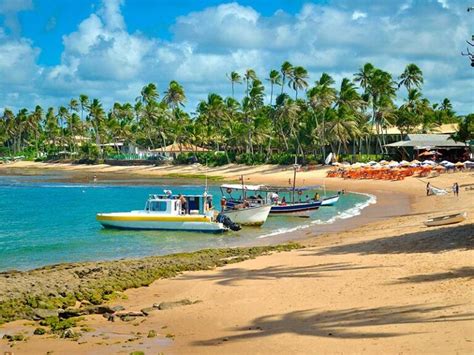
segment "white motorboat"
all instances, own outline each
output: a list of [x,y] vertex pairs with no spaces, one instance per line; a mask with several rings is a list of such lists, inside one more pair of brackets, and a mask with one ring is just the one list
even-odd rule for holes
[[271,205],[259,205],[244,207],[239,207],[239,205],[235,205],[231,208],[225,209],[222,213],[231,218],[232,222],[237,223],[241,225],[252,226],[260,226],[264,224],[267,219],[269,214],[272,207]]
[[105,228],[144,230],[176,230],[217,233],[225,231],[229,229],[222,223],[217,222],[214,217],[215,211],[209,208],[208,201],[210,201],[208,195],[187,195],[183,196],[186,200],[186,209],[184,209],[181,202],[177,197],[170,194],[165,196],[150,195],[146,203],[145,209],[136,211],[111,213],[97,213],[96,218]]
[[452,224],[459,223],[463,221],[467,218],[467,212],[460,212],[462,213],[458,213],[454,214],[431,218],[424,222],[425,225],[430,227],[433,226],[439,226]]

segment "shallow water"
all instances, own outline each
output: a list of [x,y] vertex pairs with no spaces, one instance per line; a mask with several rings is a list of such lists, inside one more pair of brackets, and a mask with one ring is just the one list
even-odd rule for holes
[[[142,209],[148,195],[152,193],[160,193],[165,189],[171,189],[175,193],[203,193],[204,186],[193,185],[155,186],[146,185],[134,186],[132,182],[124,185],[102,185],[63,183],[56,183],[43,176],[0,176],[0,270],[18,269],[23,270],[56,263],[80,261],[107,260],[165,254],[209,248],[226,247],[257,244],[271,244],[273,236],[320,224],[334,223],[338,218],[349,218],[359,214],[361,209],[374,202],[373,197],[366,195],[350,193],[343,195],[335,207],[324,207],[311,213],[309,218],[285,217],[270,217],[261,228],[244,228],[238,232],[230,232],[220,235],[172,231],[124,231],[103,229],[95,220],[96,213]],[[218,186],[210,186],[209,191],[214,197],[214,204],[219,205],[220,193]]]

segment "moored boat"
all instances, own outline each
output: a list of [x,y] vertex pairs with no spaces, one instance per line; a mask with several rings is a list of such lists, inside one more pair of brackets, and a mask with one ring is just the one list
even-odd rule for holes
[[[247,201],[250,206],[254,206],[271,205],[269,215],[302,215],[306,216],[309,211],[317,210],[321,205],[322,201],[313,199],[306,195],[303,201],[302,198],[303,192],[317,189],[320,186],[296,187],[291,188],[264,186],[265,185],[223,184],[220,189],[224,197],[227,192],[228,196],[226,203],[226,207],[231,208]],[[288,202],[285,196],[281,199],[281,195],[288,194]],[[296,197],[299,201],[289,202],[295,200]],[[239,196],[232,195],[237,192]]]
[[272,207],[271,205],[257,205],[245,207],[238,207],[240,206],[235,204],[233,208],[226,208],[222,213],[230,217],[233,222],[241,225],[252,226],[260,226],[264,224],[267,219],[269,214]]
[[323,198],[321,202],[321,206],[331,206],[335,205],[338,201],[340,196],[338,195],[333,195],[335,196],[325,197]]
[[467,218],[467,212],[460,212],[462,213],[458,213],[454,214],[431,218],[424,222],[425,225],[430,227],[433,226],[439,226],[452,224],[459,223],[463,221]]
[[[171,194],[163,196],[155,195],[150,195],[148,199],[144,210],[140,210],[127,212],[107,213],[97,213],[96,220],[106,228],[142,230],[175,230],[218,233],[226,231],[228,228],[222,223],[217,222],[214,217],[214,212],[209,205],[209,196],[203,195],[185,195],[182,200]],[[186,206],[183,206],[183,200],[186,201]]]

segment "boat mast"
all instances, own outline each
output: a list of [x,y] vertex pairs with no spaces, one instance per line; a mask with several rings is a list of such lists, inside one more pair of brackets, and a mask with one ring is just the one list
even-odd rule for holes
[[208,172],[207,159],[206,157],[205,173],[205,191],[207,197],[208,185]]
[[295,201],[295,195],[296,181],[296,177],[297,163],[297,155],[295,155],[295,162],[293,167],[294,167],[293,187],[292,194],[292,202],[294,205]]

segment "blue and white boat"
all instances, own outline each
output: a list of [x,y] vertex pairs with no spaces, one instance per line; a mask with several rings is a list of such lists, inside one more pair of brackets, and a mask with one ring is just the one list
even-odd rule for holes
[[303,198],[303,193],[318,189],[319,186],[298,187],[294,188],[274,187],[262,185],[229,184],[225,184],[220,186],[222,195],[226,198],[225,202],[227,207],[233,207],[234,205],[241,204],[245,201],[254,206],[261,205],[271,205],[270,215],[289,215],[306,216],[309,211],[317,210],[321,205],[323,201],[311,198],[307,195]]

